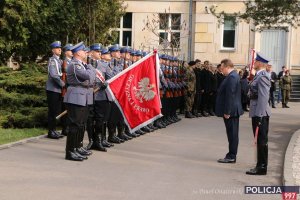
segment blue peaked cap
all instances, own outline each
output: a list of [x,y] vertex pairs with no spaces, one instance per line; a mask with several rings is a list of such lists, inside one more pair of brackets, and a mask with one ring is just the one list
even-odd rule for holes
[[130,55],[135,56],[136,55],[136,51],[132,50],[130,53]]
[[268,63],[269,61],[267,58],[260,53],[256,53],[256,58],[254,59],[263,63]]
[[102,48],[101,53],[102,55],[106,54],[110,54],[110,51],[106,48]]
[[136,56],[143,56],[143,52],[141,50],[137,50],[135,53]]
[[73,46],[70,50],[74,53],[75,53],[81,50],[85,50],[85,46],[83,42],[81,42]]
[[130,53],[131,51],[132,50],[128,47],[124,47],[120,49],[120,53]]
[[169,57],[165,54],[162,54],[161,57],[161,59],[167,60],[168,58]]
[[99,51],[101,51],[102,47],[102,44],[98,43],[96,43],[90,46],[90,50]]
[[73,44],[69,44],[71,43],[67,44],[63,47],[64,52],[65,51],[70,51],[73,46]]
[[52,43],[51,42],[50,46],[52,49],[55,48],[61,48],[61,42],[60,41],[56,41]]
[[147,52],[141,52],[143,53],[143,57],[144,57],[148,54],[150,53]]
[[84,51],[89,52],[92,50],[88,47],[86,47],[85,46]]
[[109,49],[110,52],[120,51],[120,47],[119,44],[114,44],[116,45],[111,46]]

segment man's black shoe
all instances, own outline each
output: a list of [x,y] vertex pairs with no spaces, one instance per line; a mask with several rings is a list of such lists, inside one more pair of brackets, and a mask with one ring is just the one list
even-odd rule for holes
[[115,145],[111,143],[110,143],[105,140],[102,141],[102,146],[106,148],[112,147]]
[[54,132],[59,138],[63,138],[65,136],[63,135],[58,131],[55,130]]
[[77,148],[74,152],[76,155],[84,160],[87,160],[89,158],[87,156],[83,155],[78,152],[78,150]]
[[218,162],[221,163],[236,163],[236,159],[224,158],[223,159],[219,159]]
[[51,139],[59,139],[60,138],[54,131],[50,131],[49,130],[48,135],[47,137]]
[[185,118],[194,118],[195,116],[191,114],[192,113],[187,111],[185,114]]
[[109,143],[113,143],[120,144],[121,143],[120,139],[115,136],[111,137],[108,137],[108,141]]
[[266,175],[267,173],[267,168],[265,167],[256,167],[253,169],[248,170],[250,171],[246,171],[246,174],[249,175]]
[[86,150],[85,149],[81,147],[82,148],[77,148],[76,151],[80,154],[86,156],[88,156],[92,154],[92,151]]
[[100,141],[98,142],[94,142],[91,148],[91,149],[104,152],[107,152],[107,150]]
[[209,114],[205,111],[203,111],[202,114],[202,116],[207,117],[209,117]]
[[79,161],[83,161],[83,158],[79,157],[76,153],[71,151],[67,151],[66,154],[65,158],[66,160]]

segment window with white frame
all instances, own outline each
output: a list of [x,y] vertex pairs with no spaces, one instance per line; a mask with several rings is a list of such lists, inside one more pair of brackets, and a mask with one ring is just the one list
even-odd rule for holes
[[[173,47],[178,48],[180,47],[180,39],[181,19],[181,14],[172,14],[162,13],[164,14],[159,14],[159,43],[160,45],[164,43],[164,42],[171,43]],[[170,46],[169,44],[168,49]]]
[[120,44],[122,46],[132,46],[132,13],[126,13],[125,15],[121,17],[120,22],[119,28],[117,28],[113,29],[113,32],[117,32],[118,37],[117,38],[115,42],[116,43]]
[[221,47],[222,50],[235,50],[236,46],[236,23],[234,18],[230,17],[225,17],[224,20],[222,36]]

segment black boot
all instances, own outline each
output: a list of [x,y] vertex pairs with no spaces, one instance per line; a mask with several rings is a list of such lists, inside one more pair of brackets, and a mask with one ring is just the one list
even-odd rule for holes
[[93,137],[94,141],[93,142],[93,146],[92,144],[91,149],[95,150],[100,151],[106,152],[107,151],[105,147],[103,147],[102,143],[101,134],[102,130],[103,122],[98,120],[99,121],[96,121],[95,127],[95,131]]
[[78,132],[77,128],[73,127],[72,127],[68,133],[66,144],[66,153],[65,158],[66,160],[79,161],[83,161],[84,159],[77,154],[76,149],[76,142],[77,132]]
[[122,123],[120,123],[117,125],[118,137],[118,138],[123,139],[121,140],[127,141],[133,138],[125,134],[125,127],[126,125]]
[[106,129],[107,131],[106,127],[106,123],[102,124],[101,139],[102,146],[106,148],[113,147],[114,145],[115,144],[109,143],[106,139]]
[[154,124],[149,124],[148,127],[154,130],[154,131],[158,129],[159,128],[153,125]]
[[85,128],[84,124],[82,127],[81,125],[77,134],[76,141],[76,145],[75,150],[78,156],[83,158],[84,159],[88,159],[88,157],[87,156],[92,154],[93,153],[89,150],[85,150],[83,147],[83,141],[85,129]]
[[147,126],[145,126],[141,128],[142,131],[146,133],[150,133],[151,132],[151,128],[150,130]]
[[138,130],[134,133],[139,136],[146,134],[146,133],[141,130]]
[[122,143],[120,139],[119,138],[115,136],[116,132],[116,127],[114,126],[108,126],[108,134],[109,132],[108,141],[110,143],[114,143],[118,144]]
[[165,128],[167,127],[161,123],[161,119],[157,119],[154,123],[155,126],[160,129]]
[[138,137],[139,136],[134,133],[130,133],[129,129],[127,125],[125,125],[125,134],[130,137],[133,138],[134,138]]
[[265,175],[267,174],[268,156],[268,145],[257,145],[257,164],[255,168],[251,169],[250,170],[246,172],[246,174],[251,175]]
[[95,139],[95,134],[94,136],[95,129],[93,128],[93,124],[88,124],[92,122],[90,120],[89,119],[87,126],[87,131],[88,135],[89,143],[85,148],[88,150],[90,150],[93,144]]

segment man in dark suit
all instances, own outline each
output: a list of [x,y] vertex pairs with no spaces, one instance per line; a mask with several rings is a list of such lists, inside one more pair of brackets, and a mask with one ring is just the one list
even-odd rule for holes
[[217,95],[216,104],[216,115],[223,118],[225,124],[227,136],[229,144],[229,151],[223,159],[218,160],[219,163],[236,163],[236,157],[238,148],[239,138],[239,118],[243,113],[241,102],[241,91],[240,78],[234,68],[232,61],[228,59],[221,60],[221,63],[223,68],[223,72],[226,77],[219,87]]

